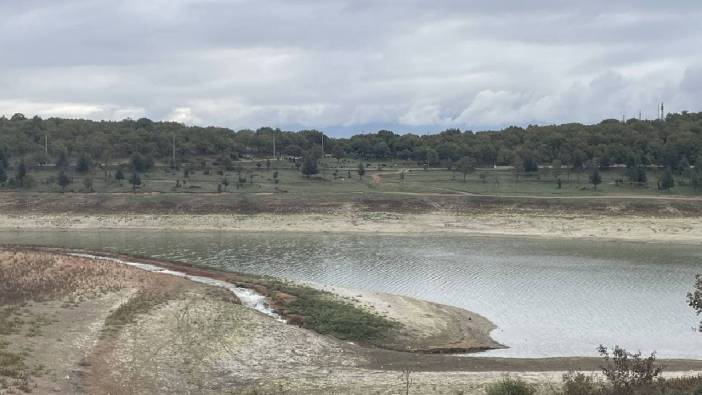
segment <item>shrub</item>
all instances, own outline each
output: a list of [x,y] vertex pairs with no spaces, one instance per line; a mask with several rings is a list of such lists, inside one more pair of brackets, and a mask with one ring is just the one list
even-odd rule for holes
[[590,395],[598,392],[598,387],[601,387],[601,383],[596,382],[592,376],[589,376],[579,372],[569,372],[563,375],[563,394],[568,395]]
[[533,386],[528,384],[519,379],[514,379],[507,377],[498,382],[489,385],[486,390],[487,395],[532,395],[537,391]]
[[655,365],[655,352],[646,358],[641,358],[641,352],[634,353],[630,353],[616,345],[611,354],[607,348],[600,344],[598,351],[607,365],[602,368],[602,372],[615,391],[627,393],[635,388],[650,385],[659,376],[662,371],[662,367]]

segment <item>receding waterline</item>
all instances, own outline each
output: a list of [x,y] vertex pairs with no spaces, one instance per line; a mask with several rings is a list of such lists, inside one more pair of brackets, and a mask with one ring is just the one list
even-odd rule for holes
[[139,262],[127,261],[111,257],[81,253],[69,253],[68,255],[92,259],[100,261],[107,261],[135,267],[145,271],[179,277],[195,282],[226,289],[233,293],[241,302],[245,306],[256,310],[264,314],[282,321],[285,321],[274,310],[269,307],[264,296],[250,289],[236,286],[227,282],[202,276],[195,276],[183,272],[165,269],[155,265]]

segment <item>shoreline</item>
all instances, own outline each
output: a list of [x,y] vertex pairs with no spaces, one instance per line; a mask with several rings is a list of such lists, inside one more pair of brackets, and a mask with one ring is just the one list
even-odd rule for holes
[[[425,354],[457,354],[466,355],[487,350],[507,348],[491,338],[490,333],[498,327],[488,319],[476,313],[460,308],[436,303],[401,295],[344,288],[245,273],[223,271],[190,263],[164,260],[115,252],[106,252],[72,248],[38,246],[0,245],[0,250],[56,254],[131,267],[145,272],[181,278],[191,282],[225,289],[233,293],[243,305],[281,323],[303,327],[302,317],[287,312],[289,299],[295,300],[302,297],[295,292],[307,293],[304,288],[325,293],[314,300],[320,303],[329,300],[335,300],[345,305],[344,310],[361,309],[400,325],[391,329],[378,341],[360,341],[359,347],[391,352]],[[307,331],[341,341],[349,341],[332,335],[326,335],[304,325]],[[279,291],[277,284],[288,284],[294,293]],[[349,344],[358,344],[352,340]]]
[[[191,276],[206,274],[211,278],[240,286],[244,283],[264,294],[267,286],[272,300],[293,295],[276,295],[273,279],[219,271],[188,264],[120,254],[61,248],[15,246],[0,248],[0,274],[17,282],[13,290],[22,291],[21,283],[50,293],[33,301],[20,293],[3,308],[16,308],[15,316],[30,317],[21,329],[10,334],[4,351],[19,355],[24,346],[51,351],[22,354],[27,366],[47,366],[50,372],[31,374],[28,383],[37,387],[39,392],[106,393],[137,383],[148,392],[148,388],[175,389],[201,382],[213,383],[218,389],[251,389],[311,394],[354,388],[360,393],[386,393],[393,388],[400,373],[410,375],[417,390],[482,392],[486,385],[510,375],[542,388],[548,388],[569,370],[596,374],[602,363],[601,359],[592,357],[524,358],[479,357],[402,351],[352,342],[279,321],[242,305],[241,300],[223,288],[189,280]],[[478,331],[492,328],[492,323],[464,310],[394,295],[332,287],[327,290],[360,306],[370,306],[389,314],[389,319],[405,315],[418,321],[404,333],[416,341],[428,344],[456,339],[456,333],[482,341],[473,331],[461,332],[467,321]],[[702,360],[661,359],[667,377],[694,376],[702,372]],[[146,264],[158,264],[165,272],[148,271],[114,261],[99,262],[79,253],[88,253]],[[197,370],[180,363],[193,355],[197,356]],[[170,275],[167,270],[178,270],[186,276]],[[150,375],[156,365],[160,375]],[[73,282],[77,277],[91,280]]]
[[586,214],[546,215],[542,213],[528,214],[455,214],[440,212],[413,214],[404,214],[381,212],[364,213],[312,214],[128,214],[121,215],[109,214],[0,214],[0,231],[95,230],[144,230],[202,232],[277,232],[404,235],[424,235],[429,234],[444,235],[572,240],[620,241],[654,243],[664,242],[685,245],[699,245],[702,241],[702,217],[658,217],[599,215]]

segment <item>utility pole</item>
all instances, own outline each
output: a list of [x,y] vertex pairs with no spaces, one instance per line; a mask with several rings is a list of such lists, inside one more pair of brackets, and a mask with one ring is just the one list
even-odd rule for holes
[[175,169],[176,167],[176,151],[175,138],[175,134],[173,134],[172,137],[172,168]]
[[324,134],[322,131],[321,136],[321,146],[323,155],[324,157]]
[[274,131],[273,136],[273,154],[274,160],[277,160],[276,151],[276,136]]
[[45,132],[45,157],[48,161],[48,132]]
[[660,119],[663,120],[665,119],[664,106],[664,102],[661,102],[660,113]]

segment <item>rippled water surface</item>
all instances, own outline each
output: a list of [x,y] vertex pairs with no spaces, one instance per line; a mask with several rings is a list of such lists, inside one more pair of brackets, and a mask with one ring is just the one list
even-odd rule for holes
[[41,232],[0,232],[0,243],[25,243],[108,250],[193,262],[227,270],[266,274],[333,285],[397,293],[461,307],[482,314],[498,325],[493,337],[511,348],[485,353],[492,356],[529,357],[592,355],[598,344],[619,345],[647,352],[655,350],[664,358],[702,358],[702,334],[693,332],[698,320],[686,303],[686,293],[692,288],[695,273],[702,272],[702,247],[583,241],[562,241],[454,236],[407,236],[267,233],[198,233],[139,231]]

